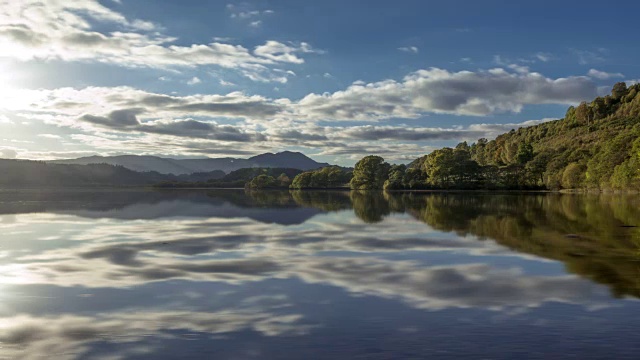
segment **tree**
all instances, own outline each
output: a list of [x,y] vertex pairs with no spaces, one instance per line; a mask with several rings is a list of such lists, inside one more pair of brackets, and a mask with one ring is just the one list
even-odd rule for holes
[[390,169],[388,178],[384,184],[384,190],[395,190],[404,188],[404,179],[406,171],[406,165],[392,165]]
[[592,112],[590,107],[589,106],[586,102],[581,102],[578,107],[575,108],[575,117],[578,122],[583,123],[589,123],[590,120],[592,116]]
[[415,168],[410,168],[406,169],[403,179],[403,187],[406,189],[421,189],[426,187],[427,183],[427,175],[421,168],[417,168],[413,167]]
[[291,179],[284,173],[283,173],[279,175],[277,179],[276,179],[279,186],[282,187],[289,187],[291,183]]
[[606,104],[604,98],[600,97],[596,97],[592,102],[591,104],[591,108],[593,112],[595,118],[593,119],[599,119],[603,118],[607,116],[609,111],[609,107]]
[[576,189],[581,187],[584,177],[584,170],[582,166],[576,163],[570,163],[565,169],[562,176],[562,184],[563,188],[568,189]]
[[303,172],[295,177],[290,186],[291,188],[298,189],[309,188],[312,184],[313,172]]
[[428,155],[423,165],[423,168],[428,177],[430,184],[437,186],[446,188],[450,186],[453,180],[455,161],[454,150],[450,148],[442,148],[444,149],[439,149],[432,152]]
[[532,145],[528,143],[521,143],[519,146],[518,151],[516,155],[516,162],[519,164],[523,165],[527,163],[533,159],[534,158],[534,154]]
[[244,188],[251,189],[258,189],[275,188],[277,183],[276,179],[269,175],[261,174],[256,177],[246,184]]
[[574,106],[570,106],[567,111],[564,118],[567,121],[574,122],[576,119],[576,110]]
[[486,165],[485,149],[487,145],[488,141],[486,138],[482,138],[477,141],[477,143],[472,144],[471,149],[470,147],[471,158],[477,162],[481,165]]
[[526,167],[526,172],[528,173],[530,182],[535,186],[544,184],[544,173],[547,168],[547,165],[552,157],[552,153],[548,152],[541,152],[534,156],[534,158],[527,162]]
[[343,187],[351,180],[352,174],[343,170],[339,167],[335,166],[330,166],[316,170],[304,172],[296,176],[293,180],[290,187],[294,189],[317,188],[334,188]]
[[350,185],[352,189],[362,190],[377,189],[383,189],[384,183],[388,177],[390,166],[381,156],[370,155],[365,157],[356,163]]
[[611,96],[615,99],[620,99],[626,95],[628,91],[627,86],[625,82],[617,82],[613,87],[611,92]]

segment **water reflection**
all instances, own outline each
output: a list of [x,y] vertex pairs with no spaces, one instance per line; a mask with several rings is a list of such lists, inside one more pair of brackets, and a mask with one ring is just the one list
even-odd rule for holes
[[[599,355],[633,358],[633,314],[639,309],[632,297],[640,296],[638,265],[640,206],[638,197],[541,194],[510,195],[336,192],[181,191],[129,191],[0,192],[0,343],[0,358],[102,358],[106,355],[123,358],[296,358],[312,356],[316,358],[478,357],[509,358],[514,346],[535,359],[559,352],[584,358]],[[565,335],[574,341],[548,344],[548,334]],[[487,344],[481,355],[469,337]],[[527,334],[525,338],[499,339],[516,333]]]

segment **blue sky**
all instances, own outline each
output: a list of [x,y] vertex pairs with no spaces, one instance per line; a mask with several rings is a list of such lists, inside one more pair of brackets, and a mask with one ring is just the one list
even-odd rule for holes
[[0,1],[0,156],[10,158],[49,159],[94,155],[145,154],[177,157],[249,156],[260,153],[295,149],[322,161],[347,165],[372,152],[394,162],[405,162],[439,147],[484,137],[491,138],[504,131],[562,117],[568,106],[604,93],[616,82],[640,80],[640,63],[633,14],[640,12],[640,4],[632,1],[617,2],[615,6],[593,1],[541,1],[528,3],[500,1],[251,1],[239,2],[221,1],[81,0],[70,2],[55,0]]

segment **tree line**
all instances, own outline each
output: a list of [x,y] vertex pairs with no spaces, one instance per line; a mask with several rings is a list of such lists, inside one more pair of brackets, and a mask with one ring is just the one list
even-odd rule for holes
[[436,150],[415,160],[407,165],[391,165],[380,156],[370,155],[359,160],[352,171],[334,167],[301,173],[292,180],[291,189],[326,188],[349,188],[355,190],[388,189],[490,189],[551,190],[570,189],[605,190],[611,189],[628,190],[640,190],[640,83],[629,87],[623,82],[614,85],[610,95],[598,97],[591,102],[569,107],[564,118],[508,132],[499,136],[494,140],[481,139],[470,145],[464,141],[453,148],[447,147]]

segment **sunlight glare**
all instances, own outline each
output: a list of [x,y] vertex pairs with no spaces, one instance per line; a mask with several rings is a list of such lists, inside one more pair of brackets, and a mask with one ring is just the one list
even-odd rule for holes
[[11,66],[9,63],[0,61],[0,110],[15,110],[22,109],[35,101],[38,92],[33,90],[24,89],[18,80],[19,74],[15,67]]

